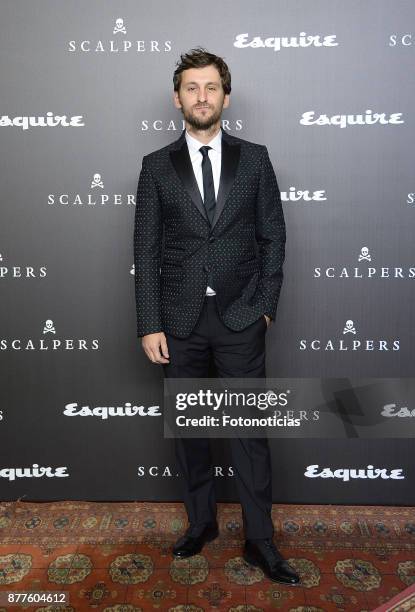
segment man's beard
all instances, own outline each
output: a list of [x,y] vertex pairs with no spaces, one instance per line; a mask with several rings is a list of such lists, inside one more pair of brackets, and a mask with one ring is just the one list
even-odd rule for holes
[[222,108],[207,117],[203,118],[199,118],[190,112],[186,111],[182,107],[181,109],[184,117],[187,122],[195,129],[200,130],[208,130],[216,123],[220,120],[222,112]]

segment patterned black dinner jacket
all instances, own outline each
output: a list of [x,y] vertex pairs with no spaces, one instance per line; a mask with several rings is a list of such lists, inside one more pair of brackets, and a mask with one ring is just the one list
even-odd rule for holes
[[277,180],[266,146],[250,142],[229,134],[222,129],[221,175],[213,224],[209,222],[193,170],[184,130],[179,139],[166,146],[143,157],[137,192],[134,227],[135,289],[138,337],[155,332],[164,331],[181,338],[189,336],[198,320],[203,305],[207,284],[215,290],[220,317],[226,326],[235,331],[244,329],[265,314],[275,319],[282,282],[286,240],[285,223]]

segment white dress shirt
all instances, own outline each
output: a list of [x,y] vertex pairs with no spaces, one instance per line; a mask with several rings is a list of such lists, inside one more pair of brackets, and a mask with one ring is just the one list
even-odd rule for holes
[[[214,138],[206,144],[201,142],[189,134],[186,129],[185,135],[195,176],[202,199],[204,198],[202,165],[203,155],[199,150],[201,146],[210,146],[211,148],[208,152],[212,167],[215,195],[216,199],[218,192],[220,179],[221,165],[221,145],[222,131],[220,130]],[[206,295],[214,295],[217,293],[209,286],[207,286]]]

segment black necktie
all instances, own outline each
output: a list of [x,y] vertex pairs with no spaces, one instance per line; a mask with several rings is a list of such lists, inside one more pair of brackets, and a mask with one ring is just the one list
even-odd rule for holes
[[203,180],[204,200],[204,205],[211,225],[212,225],[215,212],[216,203],[214,185],[211,162],[207,151],[213,147],[207,146],[203,146],[198,150],[203,154],[202,165]]

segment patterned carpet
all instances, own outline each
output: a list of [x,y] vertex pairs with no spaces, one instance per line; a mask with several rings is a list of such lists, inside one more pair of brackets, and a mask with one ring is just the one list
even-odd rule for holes
[[260,570],[245,563],[241,557],[243,541],[242,520],[239,504],[219,504],[220,537],[206,546],[200,554],[188,560],[174,560],[171,555],[171,546],[186,528],[187,522],[183,505],[179,503],[138,503],[55,502],[35,503],[19,502],[0,502],[0,591],[68,591],[69,605],[0,606],[0,610],[35,610],[44,612],[79,611],[136,612],[140,611],[199,612],[210,610],[233,612],[289,611],[296,612],[344,611],[348,612],[373,610],[415,583],[415,508],[395,507],[273,505],[276,546],[301,575],[302,586],[287,587],[268,581]]

